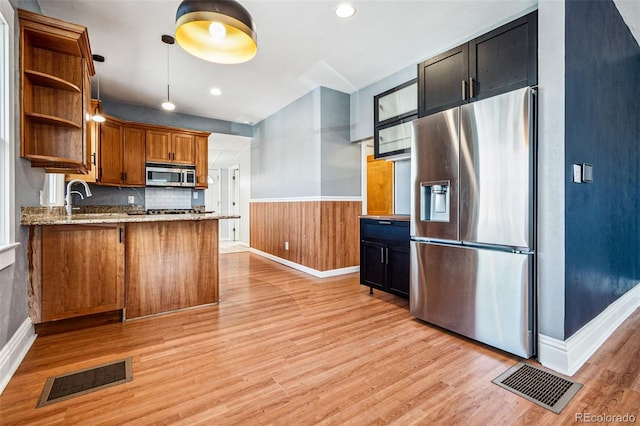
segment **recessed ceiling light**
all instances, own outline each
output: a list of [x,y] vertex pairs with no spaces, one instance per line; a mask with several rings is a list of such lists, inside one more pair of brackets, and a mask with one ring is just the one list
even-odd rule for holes
[[344,4],[341,4],[337,7],[335,12],[338,17],[343,18],[348,18],[354,15],[355,13],[355,9],[352,5],[347,3],[342,3]]
[[221,89],[217,88],[212,88],[210,91],[211,94],[215,96],[220,96],[222,93]]

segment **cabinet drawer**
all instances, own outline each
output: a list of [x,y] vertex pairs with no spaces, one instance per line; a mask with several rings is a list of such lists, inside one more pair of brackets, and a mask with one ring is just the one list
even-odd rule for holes
[[362,219],[360,228],[361,240],[384,242],[394,242],[394,244],[409,244],[409,221],[382,220]]

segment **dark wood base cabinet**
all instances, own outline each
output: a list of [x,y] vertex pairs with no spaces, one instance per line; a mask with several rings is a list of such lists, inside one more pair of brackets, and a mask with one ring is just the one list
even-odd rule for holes
[[410,269],[409,242],[409,222],[401,220],[360,219],[360,237],[361,241],[360,284],[370,287],[372,293],[374,288],[400,296],[408,298],[409,294]]

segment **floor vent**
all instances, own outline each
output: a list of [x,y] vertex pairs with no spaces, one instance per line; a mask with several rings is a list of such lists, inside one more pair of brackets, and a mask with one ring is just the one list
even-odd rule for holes
[[492,381],[493,383],[506,389],[559,415],[562,410],[575,395],[583,385],[563,378],[552,373],[530,365],[520,362]]
[[51,404],[95,391],[127,382],[132,381],[132,368],[131,357],[125,359],[54,377],[49,377],[46,382],[36,409]]

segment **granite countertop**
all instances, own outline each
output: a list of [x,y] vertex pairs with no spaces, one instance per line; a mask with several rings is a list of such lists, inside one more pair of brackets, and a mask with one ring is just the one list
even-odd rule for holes
[[405,221],[410,221],[410,215],[395,215],[391,214],[393,215],[361,215],[360,218],[362,219],[383,220]]
[[241,217],[237,215],[222,215],[204,212],[199,213],[177,214],[169,214],[149,215],[145,214],[143,209],[131,208],[125,208],[117,209],[121,206],[106,206],[105,208],[89,209],[84,209],[67,216],[63,207],[22,207],[21,212],[21,225],[55,225],[88,224],[126,223],[139,222],[189,221],[227,219],[237,219]]

